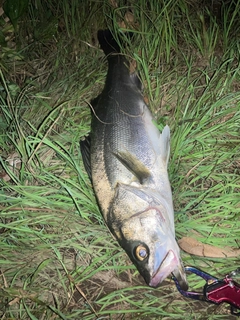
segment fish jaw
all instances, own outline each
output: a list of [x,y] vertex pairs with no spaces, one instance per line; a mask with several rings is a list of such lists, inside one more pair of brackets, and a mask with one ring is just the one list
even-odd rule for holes
[[[177,263],[178,265],[178,260],[176,257],[176,256],[172,250],[169,250],[166,256],[154,274],[150,281],[149,286],[156,287],[170,274],[175,270]],[[155,255],[158,256],[158,253]],[[158,258],[157,261],[158,263]]]
[[[185,273],[183,268],[182,263],[178,257],[176,255],[173,250],[168,250],[167,254],[162,262],[156,271],[153,275],[149,283],[149,286],[154,287],[158,287],[162,281],[172,273],[173,273],[178,280],[179,283],[181,288],[186,291],[188,288],[188,286]],[[158,259],[156,259],[157,263]]]
[[185,273],[180,255],[180,250],[174,236],[169,232],[167,237],[167,241],[160,243],[156,243],[152,251],[153,251],[152,262],[149,261],[149,265],[154,267],[150,271],[150,277],[148,285],[152,287],[158,287],[164,279],[168,277],[171,273],[174,274],[183,290],[187,290],[188,286]]

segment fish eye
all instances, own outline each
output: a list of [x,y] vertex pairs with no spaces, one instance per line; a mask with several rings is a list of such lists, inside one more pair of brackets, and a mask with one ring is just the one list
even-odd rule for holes
[[135,250],[135,255],[138,260],[141,261],[145,260],[148,256],[148,251],[146,247],[142,245],[140,245],[136,247]]

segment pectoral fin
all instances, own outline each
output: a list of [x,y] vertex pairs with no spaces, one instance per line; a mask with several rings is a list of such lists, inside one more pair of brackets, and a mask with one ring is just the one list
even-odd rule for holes
[[130,171],[134,174],[134,176],[138,179],[141,184],[143,184],[145,180],[151,177],[151,173],[150,172],[142,162],[135,156],[129,152],[127,151],[120,151],[116,153],[114,153],[114,154],[119,161]]

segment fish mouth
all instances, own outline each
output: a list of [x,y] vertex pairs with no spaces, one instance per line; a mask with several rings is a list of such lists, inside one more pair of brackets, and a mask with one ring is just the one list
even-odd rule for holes
[[167,254],[157,270],[154,274],[150,281],[149,286],[154,287],[158,287],[163,280],[172,273],[174,274],[174,275],[177,279],[179,283],[179,284],[183,290],[187,290],[189,288],[188,287],[184,270],[179,260],[176,256],[172,250],[169,250]]
[[178,260],[172,250],[169,250],[167,254],[157,270],[154,274],[149,284],[149,286],[156,287],[171,273],[176,269],[176,265],[178,264]]

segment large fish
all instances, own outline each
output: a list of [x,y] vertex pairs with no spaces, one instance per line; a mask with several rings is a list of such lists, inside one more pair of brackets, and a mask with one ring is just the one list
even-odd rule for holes
[[149,286],[156,287],[169,275],[173,273],[183,289],[187,289],[187,282],[180,255],[180,250],[175,239],[174,214],[172,199],[172,194],[167,171],[170,149],[170,132],[169,127],[165,126],[161,134],[154,124],[152,116],[143,99],[141,92],[141,84],[136,74],[130,75],[129,64],[109,30],[101,30],[97,33],[100,45],[107,57],[108,63],[108,71],[105,86],[102,92],[92,103],[92,115],[91,134],[80,144],[85,167],[91,179],[96,196],[104,218],[111,231],[125,250]]

